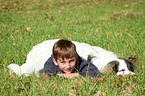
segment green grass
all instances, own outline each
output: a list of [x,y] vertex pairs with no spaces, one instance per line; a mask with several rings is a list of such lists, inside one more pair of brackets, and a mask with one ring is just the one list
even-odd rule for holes
[[[145,0],[22,0],[18,1],[0,0],[0,51],[0,86],[1,90],[0,94],[1,96],[6,95],[11,96],[20,95],[25,96],[25,95],[29,96],[33,95],[34,96],[43,95],[41,96],[54,95],[79,95],[83,96],[92,95],[97,95],[98,91],[103,91],[107,96],[122,95],[140,96],[145,95],[145,80],[144,82],[145,70],[144,66],[145,58],[145,29]],[[22,76],[18,76],[14,74],[10,75],[7,66],[11,63],[16,63],[20,65],[24,63],[26,59],[26,56],[33,46],[45,40],[51,39],[55,39],[58,38],[67,38],[74,41],[83,42],[93,45],[99,46],[110,51],[112,51],[117,54],[122,58],[127,58],[130,56],[134,56],[138,59],[135,63],[137,67],[135,71],[137,75],[126,78],[125,81],[121,81],[116,75],[110,75],[104,74],[102,82],[98,82],[96,78],[89,78],[81,77],[70,79],[58,79],[54,78],[50,79],[45,79],[32,75],[28,77]],[[122,85],[129,83],[131,84],[127,87],[122,87]],[[50,16],[54,17],[48,21],[45,19],[50,17]]]

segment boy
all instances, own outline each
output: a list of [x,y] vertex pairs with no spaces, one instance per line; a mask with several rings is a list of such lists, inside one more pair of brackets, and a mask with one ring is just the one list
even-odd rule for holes
[[96,66],[89,62],[82,60],[82,58],[78,55],[76,51],[76,47],[71,41],[63,39],[58,40],[54,45],[53,48],[53,55],[51,55],[51,56],[46,62],[43,69],[43,73],[42,76],[46,74],[50,77],[53,76],[57,76],[57,75],[61,77],[71,78],[72,77],[79,76],[79,74],[83,76],[89,76],[94,77],[99,76],[100,73]]

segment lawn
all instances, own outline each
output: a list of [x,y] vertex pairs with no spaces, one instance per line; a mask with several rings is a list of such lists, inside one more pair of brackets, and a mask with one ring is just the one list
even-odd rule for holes
[[[26,96],[39,96],[37,95],[46,96],[50,95],[79,96],[116,96],[128,96],[126,95],[135,96],[140,96],[145,95],[145,64],[144,66],[145,58],[145,0],[16,0],[0,0],[0,54],[0,89],[1,87],[0,95],[2,96],[6,95],[11,96],[15,96],[19,95]],[[35,45],[45,40],[52,39],[58,39],[65,38],[75,41],[89,43],[87,44],[98,46],[115,53],[122,58],[129,58],[135,59],[134,62],[136,66],[135,73],[138,75],[127,77],[128,78],[117,77],[116,74],[111,75],[105,74],[99,79],[97,78],[81,77],[69,79],[49,78],[43,79],[45,78],[38,77],[33,74],[27,77],[25,76],[18,76],[15,74],[10,75],[7,66],[12,63],[16,63],[21,65],[26,61],[26,56],[32,48]]]

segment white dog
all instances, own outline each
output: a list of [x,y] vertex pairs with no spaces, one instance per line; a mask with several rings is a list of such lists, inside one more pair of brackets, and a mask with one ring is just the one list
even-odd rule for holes
[[[82,58],[91,62],[98,68],[100,72],[105,73],[111,73],[113,71],[117,73],[117,75],[122,74],[120,75],[129,74],[136,74],[132,71],[134,71],[133,67],[133,63],[131,61],[123,59],[119,59],[117,55],[112,52],[106,50],[96,46],[92,46],[88,44],[72,41],[76,46],[77,53],[78,53]],[[55,42],[59,40],[57,39],[53,39],[55,40],[48,40],[43,42],[39,44],[34,46],[27,56],[26,63],[20,66],[17,64],[11,64],[7,67],[9,68],[11,73],[13,72],[19,75],[21,75],[25,74],[27,77],[30,74],[35,73],[35,74],[39,73],[40,70],[43,69],[44,65],[47,60],[52,54],[52,49]]]

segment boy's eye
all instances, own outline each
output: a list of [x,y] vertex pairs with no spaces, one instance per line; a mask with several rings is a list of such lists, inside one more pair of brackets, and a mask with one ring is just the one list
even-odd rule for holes
[[70,63],[75,61],[73,60],[71,60]]
[[59,62],[64,64],[66,62]]

